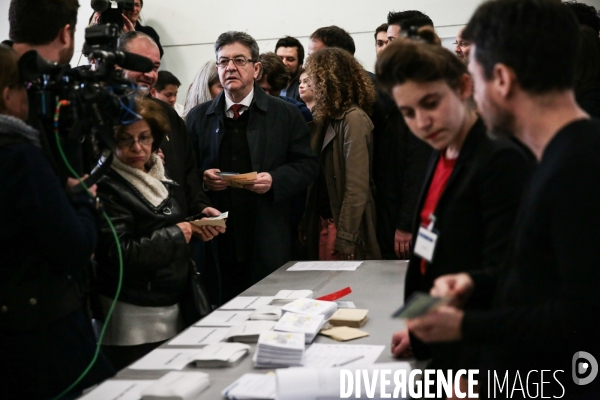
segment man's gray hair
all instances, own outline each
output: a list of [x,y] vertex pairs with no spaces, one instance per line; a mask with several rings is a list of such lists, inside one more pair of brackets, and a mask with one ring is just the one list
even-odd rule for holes
[[251,54],[251,58],[254,62],[258,61],[259,53],[259,48],[257,43],[253,37],[248,34],[244,32],[236,31],[228,31],[220,35],[214,45],[216,55],[223,46],[230,45],[235,43],[239,43],[243,45],[249,49]]
[[117,47],[117,51],[128,51],[129,44],[134,40],[140,38],[144,38],[148,40],[152,43],[156,45],[156,42],[148,35],[142,32],[138,31],[130,31],[125,33],[124,33],[118,38]]

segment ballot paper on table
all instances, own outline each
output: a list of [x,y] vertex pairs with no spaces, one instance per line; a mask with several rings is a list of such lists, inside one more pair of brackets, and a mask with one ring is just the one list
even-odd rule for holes
[[365,332],[356,328],[349,327],[345,326],[337,326],[332,328],[319,331],[321,335],[327,336],[337,341],[347,341],[369,336],[368,332]]
[[276,321],[280,319],[282,314],[282,311],[280,306],[267,305],[259,308],[250,315],[249,320],[261,320]]
[[332,367],[347,367],[351,368],[374,364],[386,346],[380,345],[337,344],[325,344],[315,343],[308,348],[305,353],[304,366],[309,367],[321,368]]
[[210,384],[209,376],[207,373],[194,371],[171,371],[156,381],[151,385],[143,390],[141,394],[142,400],[196,400],[200,395]]
[[232,342],[249,343],[256,343],[260,334],[263,332],[271,331],[275,326],[277,324],[273,321],[247,321],[242,324],[231,327],[227,334],[227,339]]
[[442,305],[448,304],[450,298],[443,298],[433,297],[426,293],[420,292],[414,292],[407,300],[403,306],[392,315],[393,318],[410,319],[418,317],[426,314],[433,309]]
[[312,343],[326,321],[325,317],[322,315],[314,315],[316,316],[305,315],[287,312],[281,318],[274,327],[272,330],[284,332],[300,332],[305,334],[305,343],[308,344]]
[[328,301],[309,299],[303,298],[305,299],[298,299],[282,307],[282,311],[289,312],[306,315],[324,315],[326,319],[330,318],[334,314],[338,307],[337,303]]
[[276,332],[263,332],[259,337],[256,351],[253,358],[256,368],[274,368],[292,366],[298,366],[303,365],[303,361],[305,345],[305,335],[302,333]]
[[348,271],[355,271],[362,263],[362,261],[318,261],[314,262],[297,262],[292,266],[285,271],[323,271],[327,270]]
[[271,305],[283,306],[297,299],[302,298],[313,298],[313,290],[281,290],[272,298]]
[[[286,369],[280,369],[276,371],[276,400],[339,400],[344,382],[341,379],[341,368],[327,368],[294,367]],[[390,393],[394,392],[395,384],[392,378],[397,371],[403,371],[407,378],[412,370],[408,362],[386,363],[374,364],[365,368],[363,374],[367,373],[371,379],[376,376],[376,384],[370,384],[368,388],[363,383],[359,394],[353,389],[351,398],[370,399],[377,399],[390,398]],[[380,372],[385,370],[392,372],[386,376],[389,378],[387,386],[381,387]]]
[[276,391],[275,374],[271,373],[266,374],[246,373],[222,391],[222,396],[230,400],[275,400]]
[[225,338],[230,328],[208,327],[191,327],[177,336],[168,343],[168,345],[206,345],[223,341]]
[[218,172],[215,174],[219,175],[222,180],[228,181],[231,187],[241,188],[245,185],[253,184],[257,177],[257,172],[256,171],[252,172],[243,174],[231,172]]
[[238,296],[228,302],[220,307],[221,310],[255,310],[261,307],[266,306],[270,304],[274,297],[272,296],[263,296],[259,297],[255,296]]
[[189,222],[192,224],[199,227],[204,226],[216,226],[226,228],[226,220],[228,217],[228,212],[224,212],[219,215],[220,216],[202,218],[202,219],[191,221]]
[[201,320],[197,322],[194,326],[213,326],[217,327],[234,326],[242,323],[246,321],[252,313],[252,311],[243,311],[215,310]]
[[78,399],[81,400],[140,400],[142,392],[145,388],[153,384],[157,380],[107,380],[91,391]]
[[199,352],[199,349],[163,349],[159,348],[152,351],[137,361],[133,364],[129,366],[129,369],[142,370],[183,370],[187,365],[193,361],[193,357]]
[[353,327],[357,328],[361,327],[366,323],[367,319],[368,309],[338,309],[330,318],[328,322],[334,326],[342,326]]
[[337,300],[335,301],[338,305],[338,308],[348,308],[352,309],[356,308],[356,307],[353,301],[341,300]]
[[250,349],[250,346],[240,343],[216,343],[207,346],[197,352],[193,357],[196,367],[203,368],[213,368],[232,367],[238,364],[248,353]]

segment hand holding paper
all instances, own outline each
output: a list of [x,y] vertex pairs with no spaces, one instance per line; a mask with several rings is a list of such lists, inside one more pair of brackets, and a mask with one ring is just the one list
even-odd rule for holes
[[263,194],[270,190],[272,185],[272,178],[270,174],[265,172],[262,172],[257,175],[255,180],[253,184],[245,185],[243,188],[259,194]]
[[203,181],[205,186],[214,191],[220,191],[224,190],[228,187],[228,183],[219,176],[216,172],[222,172],[218,169],[209,169],[204,171],[203,176]]

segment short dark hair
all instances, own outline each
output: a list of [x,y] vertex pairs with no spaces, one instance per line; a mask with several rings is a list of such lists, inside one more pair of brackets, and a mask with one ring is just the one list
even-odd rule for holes
[[[10,47],[4,44],[0,44],[0,93],[2,93],[6,87],[11,88],[16,86],[20,83],[18,65],[18,57],[15,51]],[[6,108],[3,97],[0,95],[0,113],[4,112]]]
[[574,1],[568,1],[563,3],[574,13],[578,20],[579,24],[588,26],[595,31],[597,36],[600,32],[600,18],[597,13],[597,10],[592,6]]
[[236,31],[228,31],[221,34],[218,38],[214,45],[215,55],[217,54],[222,47],[226,45],[230,45],[235,43],[239,43],[243,45],[249,49],[251,54],[251,59],[254,63],[258,60],[259,54],[259,48],[257,43],[253,37],[248,34],[244,32]]
[[420,11],[416,10],[405,10],[407,11],[393,12],[394,11],[389,12],[387,17],[387,21],[389,25],[397,25],[404,29],[408,29],[413,26],[418,28],[429,25],[434,26],[433,22],[430,17]]
[[44,45],[53,41],[59,33],[68,23],[71,27],[73,33],[75,30],[79,5],[78,0],[11,0],[9,11],[9,23],[10,25],[9,36],[12,41],[16,43],[25,43],[33,45]]
[[181,82],[171,72],[164,70],[160,70],[162,71],[158,71],[158,77],[154,89],[159,92],[165,89],[167,85],[174,85],[178,87],[181,86]]
[[262,68],[256,80],[261,80],[264,76],[272,89],[276,91],[280,91],[287,87],[289,79],[289,73],[283,61],[274,53],[269,52],[260,54],[259,59],[262,65]]
[[326,47],[334,47],[343,49],[354,55],[356,49],[354,41],[351,35],[345,30],[337,26],[333,25],[332,26],[324,27],[317,29],[310,37],[310,39],[314,39],[322,41]]
[[482,4],[475,12],[461,36],[475,45],[475,59],[482,67],[486,79],[492,79],[494,66],[501,63],[513,69],[522,88],[531,93],[540,94],[555,90],[563,90],[572,88],[574,83],[575,60],[577,55],[579,39],[579,28],[573,13],[564,5],[558,2],[546,0],[493,0]]
[[276,44],[275,49],[275,53],[279,47],[296,47],[297,49],[299,66],[304,63],[304,57],[305,55],[303,46],[298,39],[290,36],[286,36],[286,37],[279,39]]
[[377,27],[375,32],[374,35],[375,40],[377,40],[377,36],[379,32],[387,32],[389,25],[390,24],[384,23]]
[[130,43],[136,39],[141,38],[149,39],[152,43],[156,44],[153,38],[146,34],[140,31],[131,31],[123,33],[119,36],[117,43],[117,51],[128,51]]
[[443,80],[453,89],[459,89],[462,76],[468,73],[466,65],[453,53],[439,45],[403,40],[391,42],[379,55],[376,65],[376,75],[378,84],[390,92],[394,86],[403,84],[408,81],[423,83]]
[[577,95],[587,89],[591,85],[595,85],[600,83],[600,40],[596,31],[588,26],[582,24],[579,31],[581,42],[576,62],[575,89]]

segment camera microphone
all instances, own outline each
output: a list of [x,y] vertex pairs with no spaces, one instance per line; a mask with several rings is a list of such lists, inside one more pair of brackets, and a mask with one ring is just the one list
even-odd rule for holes
[[107,0],[91,0],[91,6],[95,12],[101,12],[105,11],[108,7],[109,5],[109,1]]
[[132,53],[119,51],[113,52],[108,52],[99,50],[91,51],[90,57],[95,59],[96,58],[119,65],[124,69],[142,72],[148,72],[152,71],[154,67],[153,63],[149,58]]

